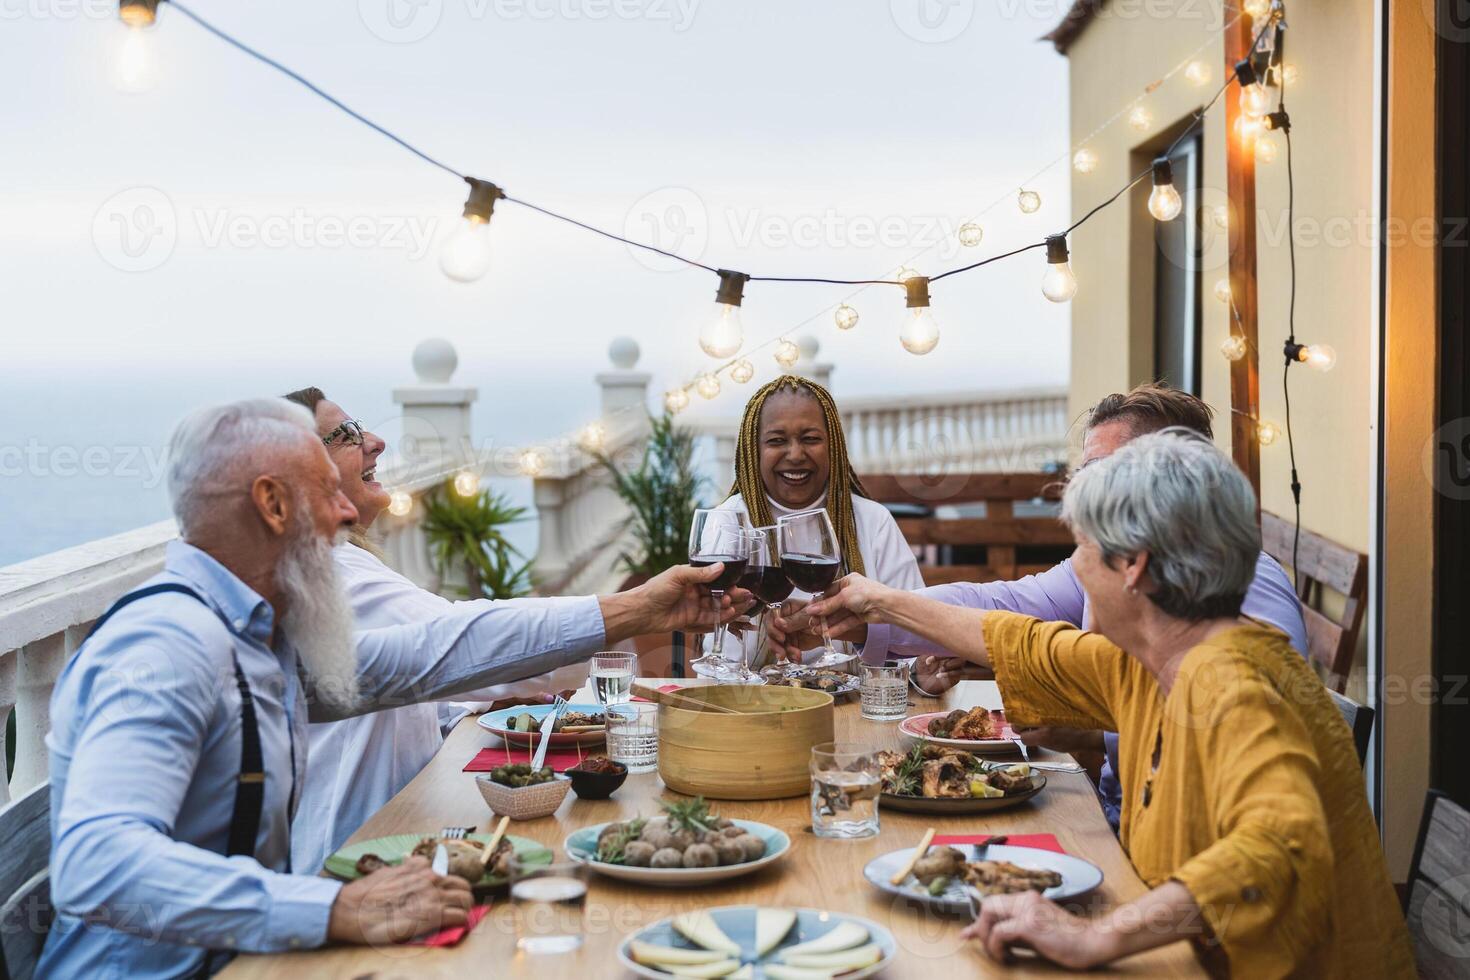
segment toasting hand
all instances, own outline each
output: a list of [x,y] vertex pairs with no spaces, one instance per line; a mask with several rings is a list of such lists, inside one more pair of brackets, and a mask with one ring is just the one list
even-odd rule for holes
[[[683,565],[673,567],[634,589],[599,598],[602,609],[607,643],[614,643],[633,636],[677,630],[708,633],[715,625],[715,607],[707,586],[721,575],[724,568],[722,562],[699,568]],[[745,613],[755,598],[746,590],[732,586],[720,599],[719,622],[725,623]]]

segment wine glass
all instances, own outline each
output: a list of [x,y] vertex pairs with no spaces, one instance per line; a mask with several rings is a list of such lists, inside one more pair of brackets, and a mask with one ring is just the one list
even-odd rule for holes
[[690,565],[703,568],[716,563],[724,564],[723,573],[708,585],[713,602],[716,618],[710,652],[689,664],[697,674],[717,678],[732,677],[734,673],[723,657],[722,651],[726,628],[719,624],[719,613],[724,593],[737,583],[746,567],[750,541],[748,534],[749,528],[743,512],[729,509],[697,509],[694,515],[689,544]]
[[[752,593],[763,605],[761,620],[755,644],[755,651],[758,658],[768,630],[768,617],[779,609],[794,588],[780,568],[780,548],[777,527],[772,525],[749,530],[750,546],[746,568],[738,584],[742,588]],[[748,684],[760,679],[760,675],[750,671],[748,654],[743,656],[737,671],[738,676]]]
[[[836,533],[825,510],[813,510],[779,518],[777,524],[780,557],[782,570],[794,588],[810,593],[814,599],[822,599],[837,577],[841,564],[841,552]],[[830,668],[846,663],[854,658],[854,654],[840,654],[832,645],[824,616],[820,620],[825,652],[808,666],[816,668]]]

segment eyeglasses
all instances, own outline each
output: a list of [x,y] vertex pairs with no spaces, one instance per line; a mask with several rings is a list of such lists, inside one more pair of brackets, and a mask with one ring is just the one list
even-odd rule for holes
[[340,436],[343,440],[343,444],[361,446],[364,441],[364,433],[362,421],[349,419],[341,423],[322,439],[323,444],[330,447]]

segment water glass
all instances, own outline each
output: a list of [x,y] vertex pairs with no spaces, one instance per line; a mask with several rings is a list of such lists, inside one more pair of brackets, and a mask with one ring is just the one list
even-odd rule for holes
[[589,671],[597,701],[604,706],[624,703],[629,700],[632,684],[638,668],[638,658],[636,654],[617,652],[603,652],[592,656]]
[[878,801],[881,790],[881,775],[878,760],[866,747],[855,743],[828,742],[814,746],[810,758],[812,830],[817,837],[851,839],[873,837],[879,833]]
[[879,721],[901,721],[906,717],[908,702],[909,665],[907,661],[889,661],[882,665],[863,663],[861,667],[860,699],[862,718]]
[[609,758],[626,766],[630,773],[651,772],[657,770],[658,752],[658,705],[638,701],[609,706],[606,711],[606,741]]
[[584,940],[583,916],[588,892],[589,869],[587,864],[567,861],[549,864],[522,863],[513,859],[510,869],[510,897],[514,913],[518,950],[528,954],[541,954],[571,952],[581,947]]

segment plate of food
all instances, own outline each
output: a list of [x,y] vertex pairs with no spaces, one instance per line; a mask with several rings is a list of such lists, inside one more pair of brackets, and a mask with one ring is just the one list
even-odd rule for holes
[[349,882],[384,866],[401,864],[408,856],[417,855],[432,859],[437,845],[444,844],[449,856],[449,873],[469,880],[469,875],[476,875],[472,885],[478,888],[500,885],[508,882],[508,863],[512,853],[526,863],[551,864],[554,855],[552,851],[534,840],[507,834],[501,841],[488,867],[483,864],[484,849],[492,839],[491,834],[472,834],[463,839],[452,839],[420,834],[399,834],[345,845],[326,859],[324,869],[329,875]]
[[[534,747],[539,741],[540,722],[553,710],[554,705],[530,705],[506,708],[479,716],[476,721],[479,727],[499,736],[511,745]],[[577,704],[564,709],[550,737],[551,746],[592,745],[605,741],[605,715],[601,706]]]
[[660,980],[671,977],[723,977],[729,980],[808,980],[841,976],[842,980],[861,980],[884,970],[898,953],[897,942],[888,930],[866,918],[807,908],[775,908],[740,905],[688,912],[660,921],[629,936],[618,946],[621,964],[638,976]]
[[[972,912],[971,895],[982,902],[987,896],[1035,890],[1058,902],[1087,894],[1103,882],[1103,872],[1095,865],[1074,856],[1037,848],[995,844],[959,847],[943,845],[930,848],[900,885],[894,885],[891,878],[912,859],[913,848],[894,851],[869,861],[863,874],[872,885],[887,893],[908,898],[939,911],[968,915]],[[977,859],[976,850],[983,851],[983,857]]]
[[970,709],[928,713],[908,717],[900,725],[900,730],[904,735],[943,746],[971,751],[1000,752],[1019,752],[1018,736],[1007,722],[1003,710],[975,707]]
[[661,804],[665,812],[659,816],[599,824],[579,829],[565,840],[563,848],[570,859],[587,864],[593,869],[612,878],[666,887],[692,886],[747,875],[780,859],[791,846],[790,838],[781,830],[759,822],[719,818],[702,798]]
[[849,699],[857,695],[862,679],[853,674],[827,668],[802,667],[788,672],[788,665],[769,665],[759,672],[767,685],[792,687],[816,690],[832,695],[835,701]]
[[1045,776],[1025,763],[1000,763],[984,760],[968,752],[922,741],[906,752],[888,750],[878,753],[882,786],[881,808],[908,812],[938,814],[966,814],[1006,809],[1016,806],[1037,795],[1047,785]]

